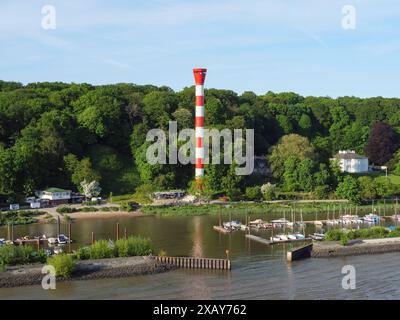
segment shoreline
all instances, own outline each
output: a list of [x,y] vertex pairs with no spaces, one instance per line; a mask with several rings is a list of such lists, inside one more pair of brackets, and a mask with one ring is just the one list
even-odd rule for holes
[[[95,219],[93,218],[102,219],[114,218],[123,217],[138,217],[147,216],[147,214],[145,214],[139,211],[134,211],[130,212],[124,211],[114,211],[106,212],[99,211],[95,212],[76,212],[68,214],[67,214],[70,218],[74,220],[89,219]],[[59,216],[64,219],[66,218],[61,215]]]
[[316,242],[313,243],[313,248],[311,254],[311,258],[320,258],[341,257],[348,256],[365,255],[369,255],[383,253],[396,252],[400,252],[400,238],[383,238],[381,239],[367,239],[351,240],[345,247],[336,241]]
[[[163,263],[158,262],[153,256],[134,256],[136,257],[116,258],[78,261],[76,264],[77,269],[69,280],[61,277],[57,277],[57,282],[63,282],[87,280],[102,279],[130,277],[133,276],[160,273],[175,269],[173,266]],[[41,285],[43,277],[46,275],[41,272],[43,264],[35,264],[33,265],[24,265],[8,267],[6,271],[0,273],[0,288],[7,288],[37,285]]]

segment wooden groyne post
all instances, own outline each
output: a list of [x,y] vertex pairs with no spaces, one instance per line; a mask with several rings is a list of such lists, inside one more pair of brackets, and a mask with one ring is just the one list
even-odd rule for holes
[[189,257],[174,257],[160,256],[156,256],[155,259],[158,262],[181,268],[203,269],[226,270],[231,270],[231,264],[230,260],[226,259],[203,258]]
[[287,253],[287,261],[292,261],[311,257],[311,253],[313,248],[313,244],[312,243],[301,247],[290,250]]

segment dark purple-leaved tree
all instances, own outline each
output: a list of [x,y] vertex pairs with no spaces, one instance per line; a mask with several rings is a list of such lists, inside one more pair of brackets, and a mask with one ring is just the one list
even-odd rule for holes
[[399,137],[396,133],[391,126],[383,122],[376,122],[373,126],[371,130],[370,136],[367,144],[365,150],[369,158],[369,162],[378,165],[383,165],[392,158],[394,153],[400,146],[400,142]]

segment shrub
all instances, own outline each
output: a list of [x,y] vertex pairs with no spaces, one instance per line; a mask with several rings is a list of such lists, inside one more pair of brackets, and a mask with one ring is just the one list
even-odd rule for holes
[[128,204],[130,203],[122,203],[120,207],[120,210],[123,211],[130,212],[134,211],[134,210],[131,205]]
[[120,239],[115,242],[115,252],[116,256],[120,257],[137,256],[145,256],[151,254],[153,250],[152,249],[151,243],[149,239],[138,236],[132,236],[127,239]]
[[56,209],[57,212],[61,214],[68,213],[72,213],[81,211],[77,208],[69,207],[60,207]]
[[95,207],[82,207],[80,210],[80,211],[85,212],[95,212],[99,211],[99,209]]
[[73,273],[76,269],[76,264],[73,259],[74,258],[70,255],[62,254],[51,257],[47,259],[47,264],[52,265],[55,269],[57,277],[58,276],[60,276],[67,279],[70,278]]
[[246,198],[249,200],[257,200],[261,199],[263,195],[259,186],[254,186],[256,187],[247,187],[245,193]]
[[42,262],[42,263],[46,261],[46,254],[44,250],[35,251],[33,247],[29,246],[16,246],[6,245],[0,247],[0,265],[12,265],[32,263],[38,262]]
[[129,252],[128,241],[125,239],[120,239],[115,242],[115,250],[116,256],[121,257],[127,257],[129,256]]
[[99,259],[110,258],[114,257],[114,248],[113,244],[108,241],[104,240],[99,240],[89,247],[89,251],[90,259]]
[[346,246],[348,243],[348,239],[349,241],[348,235],[345,233],[343,233],[340,239],[340,243],[344,246]]
[[339,229],[334,229],[327,231],[325,235],[325,239],[328,241],[339,241],[341,238],[343,234],[343,231]]
[[321,185],[322,186],[316,186],[314,191],[314,195],[316,199],[324,199],[328,198],[329,192],[329,187],[324,185],[325,186]]
[[81,247],[76,251],[75,255],[76,259],[81,260],[85,260],[90,259],[90,248],[88,247]]

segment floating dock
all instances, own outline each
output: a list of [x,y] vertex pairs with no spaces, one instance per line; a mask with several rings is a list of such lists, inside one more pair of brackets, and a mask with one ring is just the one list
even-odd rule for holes
[[258,242],[268,245],[283,243],[302,242],[312,240],[311,238],[297,239],[292,239],[277,241],[272,241],[258,236],[250,235],[246,235],[246,238]]

